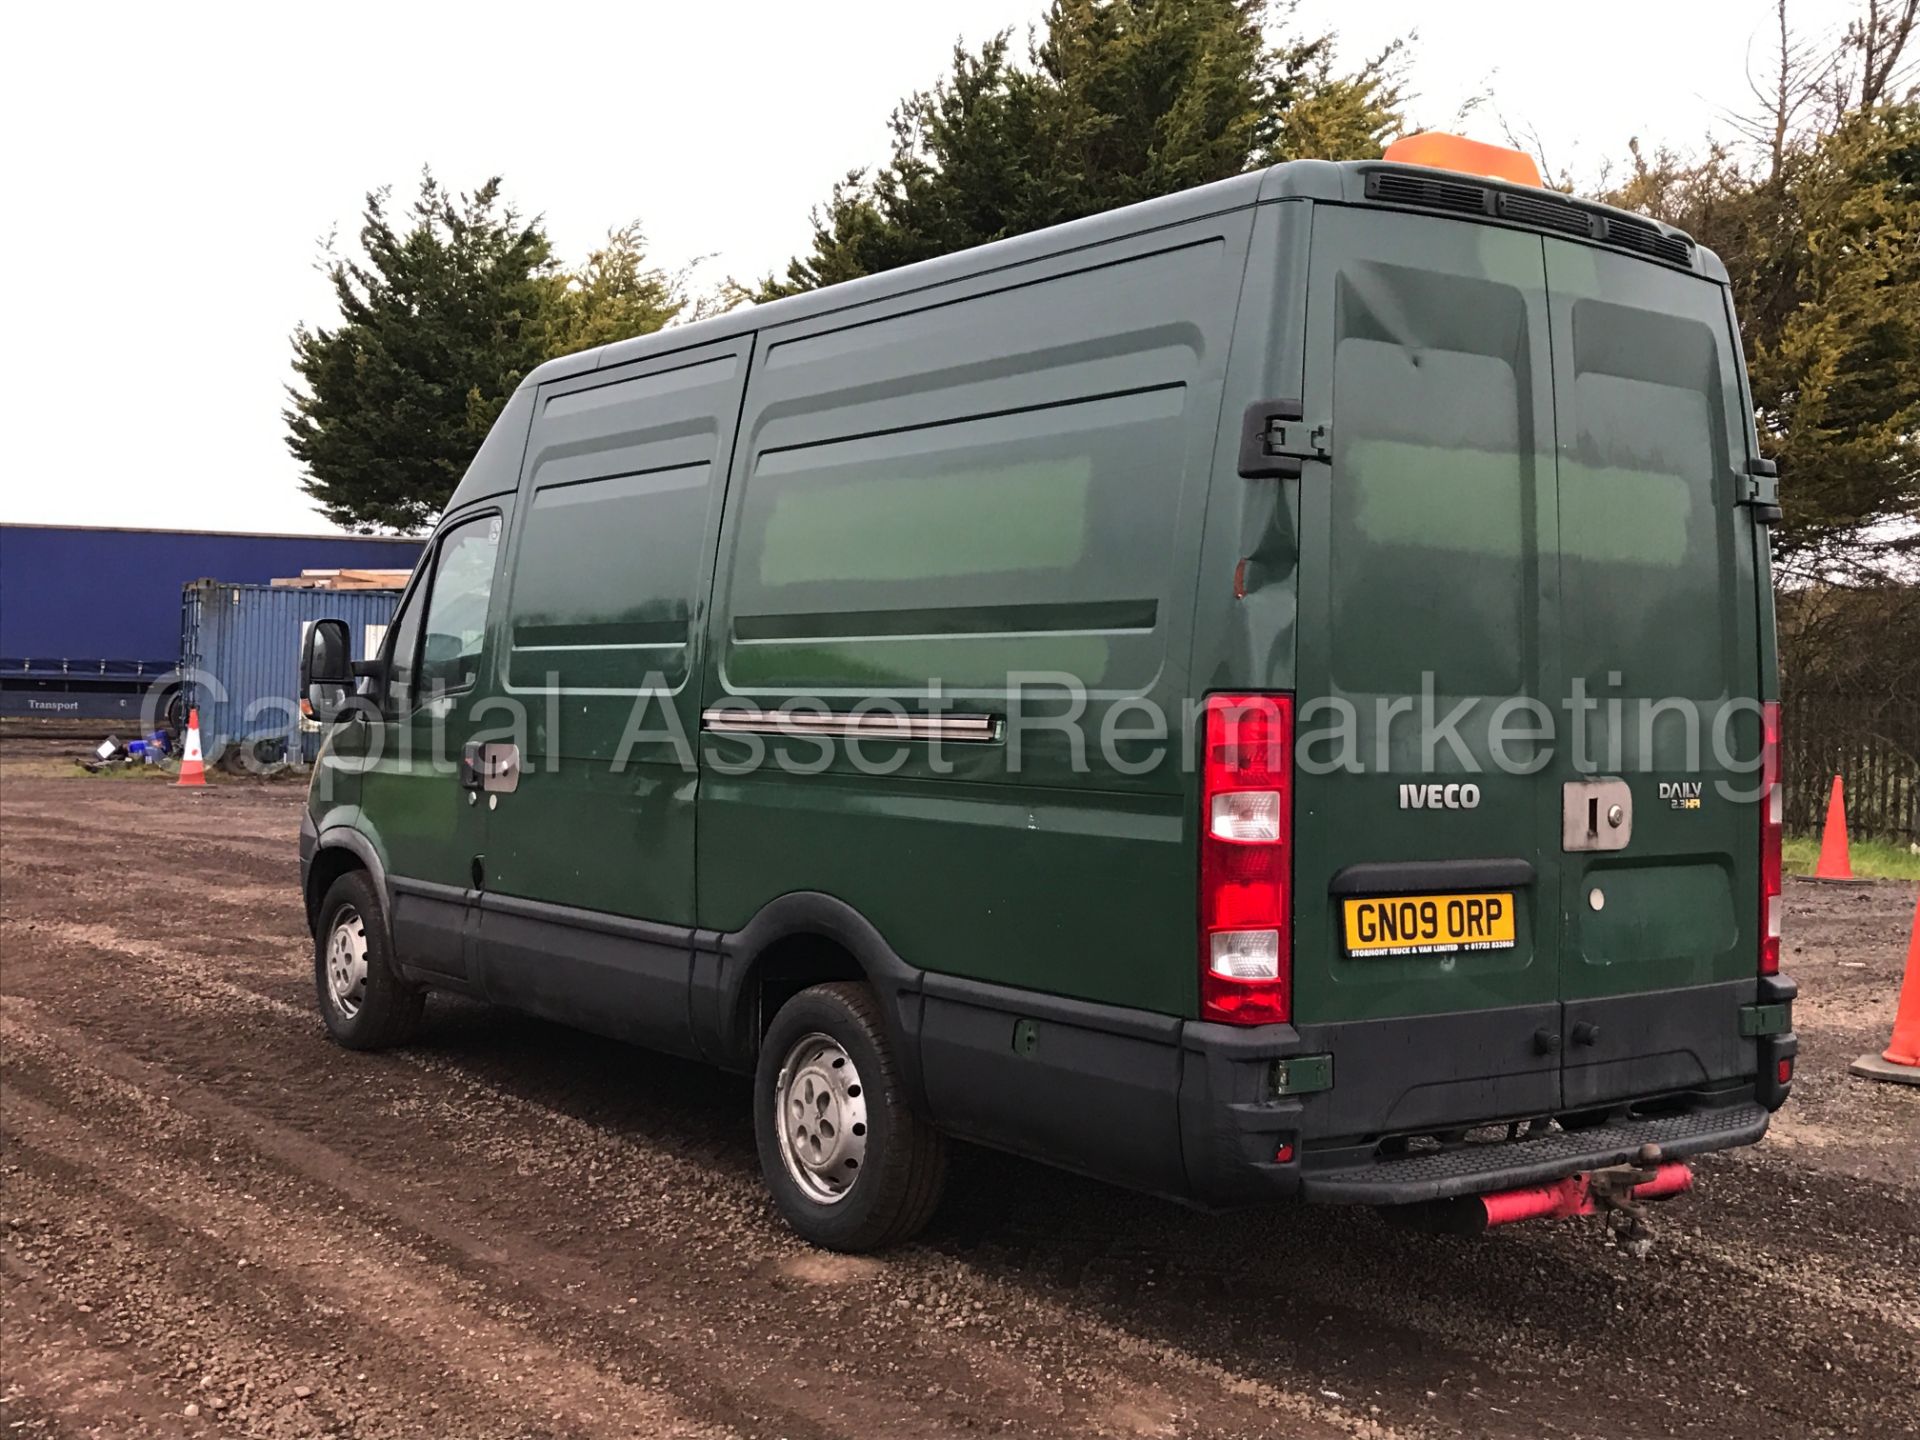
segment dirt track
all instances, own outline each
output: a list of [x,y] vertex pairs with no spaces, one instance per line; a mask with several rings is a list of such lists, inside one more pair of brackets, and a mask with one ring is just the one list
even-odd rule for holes
[[234,784],[190,795],[146,782],[39,779],[14,770],[0,786],[0,1115],[5,1125],[1,1433],[23,1435],[655,1436],[1226,1435],[1920,1435],[1920,1092],[1847,1080],[1846,1060],[1886,1039],[1913,896],[1903,887],[1793,888],[1788,964],[1804,986],[1796,1099],[1762,1148],[1702,1162],[1697,1191],[1660,1209],[1655,1256],[1635,1263],[1581,1222],[1516,1227],[1477,1241],[1409,1235],[1367,1213],[1318,1210],[1205,1217],[1011,1160],[973,1154],[926,1242],[876,1261],[826,1256],[792,1241],[759,1190],[743,1081],[498,1012],[435,1001],[422,1044],[400,1055],[352,1056],[327,1044],[312,1004],[308,943],[295,894],[298,789]]

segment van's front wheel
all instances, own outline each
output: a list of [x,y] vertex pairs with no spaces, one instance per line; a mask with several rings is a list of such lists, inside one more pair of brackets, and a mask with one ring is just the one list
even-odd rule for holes
[[317,996],[327,1028],[336,1042],[349,1049],[368,1050],[406,1043],[418,1029],[424,1008],[424,991],[403,981],[395,968],[379,899],[366,872],[354,870],[337,878],[323,899],[315,935],[315,976]]
[[827,1248],[856,1253],[908,1241],[925,1226],[938,1202],[945,1176],[944,1138],[909,1108],[876,1001],[864,985],[837,981],[804,990],[779,1010],[763,1042],[755,1080],[756,1139],[763,1173],[782,1215],[804,1239]]

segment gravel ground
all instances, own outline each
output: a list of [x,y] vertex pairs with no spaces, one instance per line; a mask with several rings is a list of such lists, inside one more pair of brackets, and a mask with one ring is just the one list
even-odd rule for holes
[[57,778],[14,746],[0,772],[0,1115],[5,1134],[0,1428],[8,1435],[928,1437],[985,1433],[1044,1436],[1920,1436],[1920,1090],[1850,1081],[1846,1062],[1886,1043],[1914,897],[1904,886],[1790,889],[1789,967],[1803,984],[1796,1096],[1763,1146],[1702,1161],[1696,1191],[1657,1210],[1658,1247],[1641,1263],[1606,1245],[1593,1222],[1537,1223],[1474,1240],[1408,1234],[1365,1212],[1310,1209],[1206,1217],[1009,1159],[968,1153],[944,1213],[922,1243],[876,1260],[828,1256],[794,1242],[760,1191],[743,1081],[478,1006],[434,1001],[423,1042],[401,1054],[353,1056],[327,1043],[312,1003],[309,948],[296,895],[298,787],[234,783],[188,793],[150,782]]

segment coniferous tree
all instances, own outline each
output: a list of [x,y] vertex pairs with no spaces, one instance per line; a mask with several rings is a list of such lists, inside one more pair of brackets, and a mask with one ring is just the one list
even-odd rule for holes
[[503,200],[497,177],[468,194],[453,194],[427,172],[405,220],[395,220],[387,189],[368,195],[356,255],[326,261],[341,318],[332,327],[299,327],[292,337],[297,384],[289,388],[287,445],[305,469],[304,487],[329,519],[350,529],[419,530],[436,518],[505,403],[526,374],[551,356],[658,330],[685,307],[684,279],[648,265],[638,224],[617,228],[576,272],[560,269],[539,220],[525,221]]
[[299,328],[293,336],[294,368],[302,384],[289,388],[288,446],[307,472],[304,487],[329,519],[349,528],[419,529],[436,515],[519,380],[548,355],[557,271],[545,233],[501,203],[499,179],[457,196],[425,172],[406,224],[396,225],[385,188],[369,194],[359,235],[361,256],[333,259],[327,268],[341,316],[334,327]]
[[591,253],[577,269],[564,277],[555,298],[553,330],[548,344],[551,355],[565,354],[660,330],[689,308],[683,274],[671,274],[648,263],[640,225],[634,222],[609,232],[606,244]]
[[1336,71],[1330,35],[1273,41],[1269,0],[1056,0],[1028,45],[1025,65],[1012,60],[1010,34],[998,34],[974,52],[957,46],[948,75],[903,100],[893,113],[891,156],[882,168],[850,172],[815,213],[811,249],[754,287],[734,286],[735,298],[766,300],[910,263],[1223,178],[1289,157],[1372,157],[1399,122],[1398,45],[1347,75]]

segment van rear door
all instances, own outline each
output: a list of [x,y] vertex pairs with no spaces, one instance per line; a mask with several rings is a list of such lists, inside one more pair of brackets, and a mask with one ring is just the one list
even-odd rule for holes
[[[1668,267],[1589,246],[1545,240],[1557,411],[1561,589],[1558,620],[1562,692],[1592,698],[1581,734],[1567,728],[1554,772],[1567,792],[1563,822],[1561,991],[1565,1003],[1564,1103],[1572,1108],[1705,1085],[1753,1072],[1752,1042],[1739,1039],[1739,1006],[1752,1001],[1758,953],[1760,818],[1753,762],[1759,751],[1760,638],[1755,525],[1737,490],[1747,465],[1745,404],[1725,296],[1717,284]],[[1610,804],[1578,786],[1591,776],[1619,777],[1627,791],[1621,825],[1611,824]]]
[[[1335,1051],[1334,1126],[1356,1133],[1407,1131],[1469,1119],[1538,1115],[1560,1108],[1561,954],[1558,781],[1527,717],[1552,702],[1558,679],[1559,540],[1549,311],[1539,235],[1385,210],[1314,207],[1303,406],[1309,426],[1328,424],[1328,463],[1307,463],[1301,483],[1295,828],[1294,1013],[1303,1030]],[[1501,723],[1514,733],[1502,767],[1488,749]],[[1447,939],[1440,927],[1457,914],[1464,934]]]
[[1716,781],[1737,779],[1725,756],[1758,752],[1758,615],[1753,523],[1736,504],[1746,428],[1725,300],[1716,284],[1665,266],[1522,231],[1391,211],[1318,205],[1314,210],[1304,404],[1308,426],[1327,425],[1325,463],[1307,463],[1301,484],[1294,1015],[1335,1049],[1340,1118],[1355,1133],[1389,1133],[1607,1104],[1752,1073],[1751,1043],[1738,1040],[1738,1005],[1752,999],[1758,913],[1758,807],[1723,798]]

